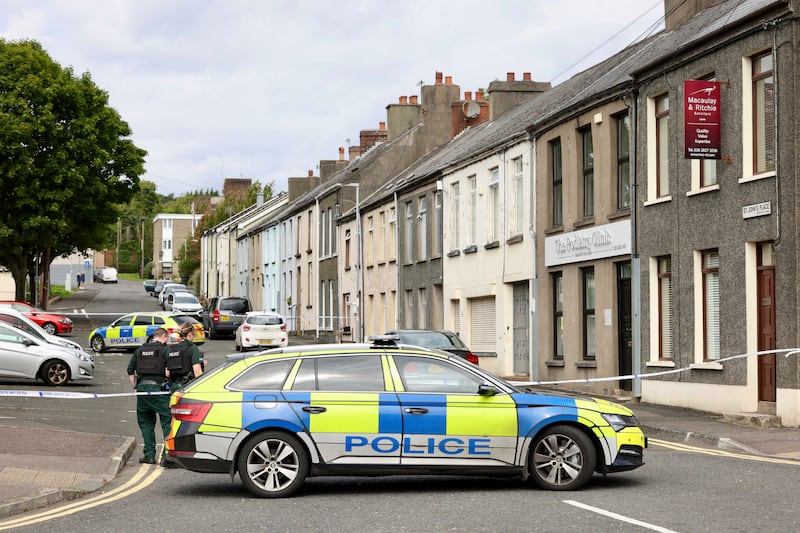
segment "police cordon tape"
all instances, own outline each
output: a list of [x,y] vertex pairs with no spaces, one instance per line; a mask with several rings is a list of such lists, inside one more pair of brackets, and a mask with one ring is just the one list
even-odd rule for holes
[[[641,374],[632,374],[608,377],[550,381],[529,381],[525,382],[511,381],[513,385],[551,385],[615,381],[635,379],[650,379],[667,375],[676,374],[701,368],[696,365],[690,365],[692,366],[663,371]],[[732,360],[750,357],[783,353],[785,357],[800,354],[800,348],[794,348],[790,349],[783,349],[769,350],[736,355],[714,360],[705,361],[704,364],[720,364]]]
[[[25,397],[71,399],[94,399],[115,397],[169,395],[170,391],[112,393],[105,394],[51,391],[0,390],[0,397]],[[515,385],[550,385],[614,381],[633,379],[649,379],[698,369],[692,366],[688,367],[644,374],[633,374],[609,377],[551,381],[530,381],[526,382],[510,381]],[[742,358],[783,353],[787,357],[800,354],[800,347],[791,349],[781,349],[756,352],[731,356],[708,362],[716,364]]]

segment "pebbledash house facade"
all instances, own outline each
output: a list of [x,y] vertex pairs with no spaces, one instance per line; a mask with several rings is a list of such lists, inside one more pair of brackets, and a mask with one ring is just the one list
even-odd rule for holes
[[[800,426],[800,356],[787,352],[798,345],[798,199],[797,53],[800,28],[794,14],[800,0],[665,0],[666,28],[556,86],[512,78],[490,85],[488,103],[440,80],[424,88],[422,101],[387,107],[389,129],[378,140],[339,158],[332,172],[303,180],[306,187],[264,220],[262,271],[270,273],[256,290],[276,292],[263,295],[303,333],[349,342],[404,326],[455,330],[490,371],[522,381],[557,382],[559,386],[593,393],[631,395],[647,402],[714,411],[777,415],[784,426]],[[254,234],[222,236],[224,224],[215,230],[216,238],[255,238]]]

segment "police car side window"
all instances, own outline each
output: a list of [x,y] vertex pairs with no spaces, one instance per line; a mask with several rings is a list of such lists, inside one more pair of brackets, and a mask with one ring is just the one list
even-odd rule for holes
[[462,369],[444,360],[429,358],[406,356],[395,356],[394,360],[402,378],[405,390],[409,392],[444,393],[470,393],[477,394],[479,386],[483,381],[480,377],[473,375]]
[[383,378],[383,371],[380,357],[373,355],[365,356],[336,356],[304,359],[299,370],[291,390],[332,391],[385,391],[385,384]]
[[150,325],[152,322],[152,317],[148,316],[142,316],[140,315],[136,317],[136,318],[133,325]]
[[155,317],[154,318],[154,324],[157,325],[164,325],[166,322],[163,317],[157,316]]
[[278,390],[282,389],[288,372],[294,361],[292,360],[284,360],[263,363],[255,365],[233,380],[228,386],[229,389],[246,391],[249,390]]

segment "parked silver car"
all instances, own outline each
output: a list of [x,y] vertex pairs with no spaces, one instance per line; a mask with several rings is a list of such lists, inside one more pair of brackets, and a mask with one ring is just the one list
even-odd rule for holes
[[202,306],[196,296],[189,292],[185,291],[177,291],[168,294],[165,300],[165,310],[169,311],[178,312],[195,316],[199,318],[202,310]]
[[63,385],[70,381],[93,380],[94,368],[93,358],[88,354],[68,347],[51,344],[23,330],[10,325],[6,322],[0,321],[0,378],[43,380],[48,386]]

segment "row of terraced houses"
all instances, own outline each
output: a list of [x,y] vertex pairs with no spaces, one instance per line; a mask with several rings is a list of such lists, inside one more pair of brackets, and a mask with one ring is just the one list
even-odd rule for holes
[[283,313],[294,332],[350,343],[396,328],[453,329],[480,357],[480,365],[500,375],[545,382],[555,381],[575,389],[612,395],[626,390],[645,401],[723,412],[765,413],[779,416],[784,425],[800,426],[800,356],[785,353],[730,357],[798,346],[798,169],[798,24],[795,0],[665,0],[666,28],[554,87],[524,74],[489,83],[487,91],[465,92],[449,77],[437,72],[434,82],[386,107],[386,123],[360,133],[360,143],[319,164],[319,173],[289,179],[288,191],[258,203],[205,232],[202,238],[202,292],[209,297],[224,294],[248,296],[255,307]]

